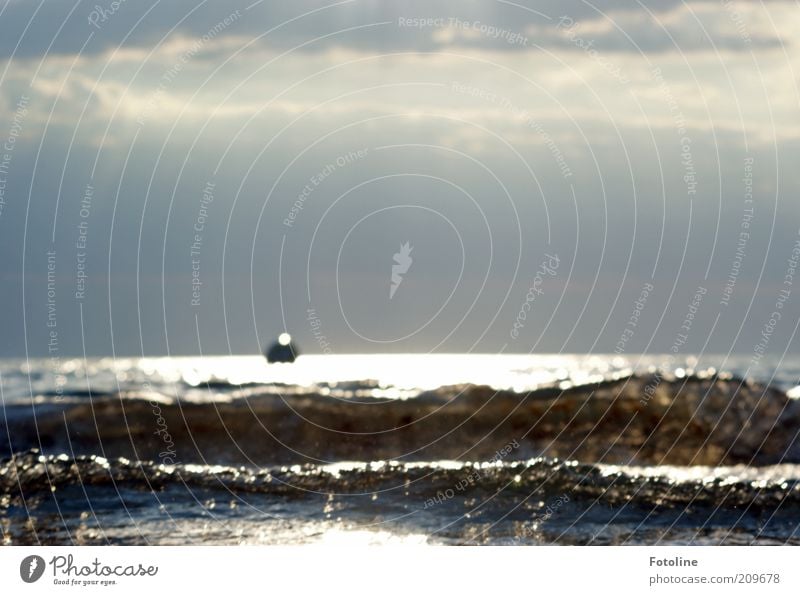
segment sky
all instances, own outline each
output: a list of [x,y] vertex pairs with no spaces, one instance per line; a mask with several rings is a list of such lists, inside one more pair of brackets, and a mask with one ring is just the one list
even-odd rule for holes
[[743,2],[422,1],[258,2],[0,0],[0,357],[34,357],[253,354],[287,330],[305,353],[420,352],[740,353],[780,355],[798,350],[800,229],[799,4],[795,1]]

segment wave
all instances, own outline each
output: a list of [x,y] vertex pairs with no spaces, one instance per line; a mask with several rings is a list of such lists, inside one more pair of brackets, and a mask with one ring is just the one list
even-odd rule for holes
[[171,396],[160,393],[129,391],[91,395],[81,394],[39,395],[29,403],[6,405],[0,431],[9,437],[0,457],[36,448],[47,454],[68,453],[167,462],[265,466],[308,462],[322,464],[345,460],[490,460],[512,441],[518,445],[501,457],[505,462],[545,456],[596,463],[690,465],[765,465],[800,461],[800,402],[774,387],[722,374],[692,375],[682,378],[655,373],[631,375],[578,386],[550,386],[527,392],[500,391],[477,385],[446,386],[405,399],[369,396],[376,383],[348,383],[315,388],[275,385],[251,385],[192,393],[191,389]]
[[150,461],[134,461],[93,456],[44,455],[30,450],[0,462],[0,489],[12,499],[21,492],[29,499],[38,492],[46,494],[72,486],[90,487],[139,488],[150,491],[178,484],[190,489],[220,490],[227,493],[279,495],[369,496],[396,497],[424,509],[457,497],[491,501],[502,508],[510,502],[520,502],[535,496],[537,502],[565,495],[564,501],[598,500],[610,505],[680,507],[723,506],[728,509],[747,507],[749,512],[797,509],[800,505],[800,465],[781,465],[759,468],[741,466],[708,468],[665,467],[657,468],[621,467],[588,464],[540,458],[526,461],[482,463],[463,463],[452,461],[409,463],[390,461],[320,465],[311,464],[262,468],[178,464],[165,465]]

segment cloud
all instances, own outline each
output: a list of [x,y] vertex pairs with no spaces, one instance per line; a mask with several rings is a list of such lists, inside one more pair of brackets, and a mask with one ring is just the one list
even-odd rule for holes
[[604,2],[601,8],[578,0],[519,3],[502,0],[465,3],[457,0],[386,2],[363,0],[277,2],[273,1],[232,3],[213,1],[172,0],[168,2],[129,0],[99,0],[91,5],[67,0],[9,0],[0,13],[0,56],[27,58],[66,54],[99,54],[115,48],[150,48],[170,37],[200,38],[237,10],[244,17],[220,36],[261,37],[275,49],[287,49],[320,37],[302,51],[323,52],[333,47],[346,47],[362,51],[388,52],[406,50],[431,51],[458,45],[512,52],[529,50],[532,45],[573,47],[555,25],[566,15],[595,40],[597,49],[632,52],[679,51],[688,52],[716,48],[744,50],[755,47],[771,47],[793,40],[798,20],[796,8],[791,2],[751,3],[663,0],[635,4],[620,0]]
[[[776,48],[793,41],[792,30],[800,21],[797,11],[790,6],[774,5],[767,9],[759,5],[746,5],[739,9],[733,2],[696,2],[676,5],[670,8],[662,6],[660,10],[630,4],[624,9],[610,9],[580,18],[564,10],[556,20],[555,27],[536,25],[528,27],[528,32],[547,46],[560,46],[582,49],[583,45],[589,44],[598,51],[611,52],[655,53],[668,52],[683,54],[720,51],[725,52]],[[783,25],[778,29],[766,16],[768,11],[778,18]]]
[[[403,114],[409,111],[490,125],[506,133],[519,130],[522,111],[532,114],[565,142],[575,142],[575,130],[590,124],[594,127],[673,130],[675,126],[669,103],[673,99],[689,129],[702,133],[727,130],[747,134],[752,142],[772,142],[777,138],[800,138],[800,124],[795,125],[797,90],[790,85],[800,64],[797,54],[788,62],[780,48],[761,49],[755,69],[753,54],[729,50],[697,54],[690,63],[679,53],[644,55],[568,49],[559,46],[540,51],[506,53],[490,48],[452,48],[431,54],[423,52],[375,53],[340,47],[317,53],[281,52],[267,42],[256,42],[244,36],[220,34],[199,44],[198,39],[175,34],[156,47],[111,49],[82,57],[52,56],[41,62],[35,59],[16,60],[9,66],[4,91],[5,112],[11,113],[20,93],[29,86],[33,92],[29,132],[35,124],[62,125],[72,130],[78,123],[91,134],[112,124],[130,133],[143,126],[145,133],[159,133],[162,124],[191,130],[212,120],[238,127],[252,119],[258,126],[287,124],[300,116],[307,122],[332,117],[346,121],[358,117]],[[453,92],[455,82],[473,89],[473,93]],[[664,81],[655,79],[656,68]]]

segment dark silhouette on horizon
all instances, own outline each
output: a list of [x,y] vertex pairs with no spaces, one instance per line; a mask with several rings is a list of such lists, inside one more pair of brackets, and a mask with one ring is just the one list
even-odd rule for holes
[[296,346],[292,341],[291,336],[287,333],[282,333],[278,338],[278,340],[273,342],[267,350],[265,356],[269,363],[292,363],[300,353]]

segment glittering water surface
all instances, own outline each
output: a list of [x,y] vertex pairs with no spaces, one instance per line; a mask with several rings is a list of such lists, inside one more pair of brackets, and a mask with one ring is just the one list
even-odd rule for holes
[[0,362],[3,408],[0,459],[0,527],[3,543],[156,544],[210,543],[419,544],[571,544],[800,543],[800,402],[795,397],[800,361],[763,361],[755,368],[743,359],[676,360],[666,357],[467,355],[373,355],[369,356],[303,356],[293,365],[271,365],[253,357],[116,360]]

